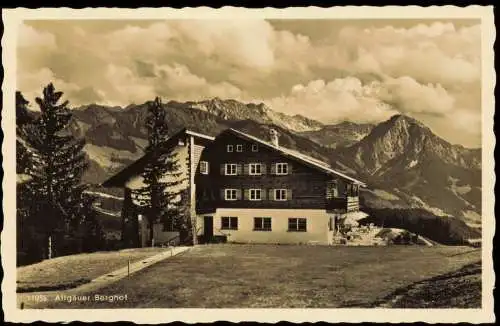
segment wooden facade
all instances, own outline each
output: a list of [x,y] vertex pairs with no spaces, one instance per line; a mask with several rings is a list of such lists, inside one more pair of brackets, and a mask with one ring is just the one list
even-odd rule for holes
[[[195,177],[196,189],[196,210],[198,214],[206,214],[214,212],[218,208],[254,208],[283,209],[321,209],[342,212],[359,210],[357,186],[347,180],[327,174],[296,159],[283,154],[278,150],[265,146],[260,143],[241,137],[237,134],[227,131],[219,135],[213,143],[204,150],[200,160],[208,163],[209,169],[208,174],[201,174],[199,168]],[[271,199],[273,189],[287,189],[287,200],[279,201]],[[237,200],[224,200],[224,189],[238,189]],[[262,200],[249,200],[248,195],[249,189],[262,189]],[[276,175],[276,163],[286,163],[288,168],[287,175]],[[262,175],[251,175],[249,169],[250,164],[260,163]],[[225,164],[236,164],[236,175],[225,175]],[[228,152],[228,146],[232,146],[232,151]]]

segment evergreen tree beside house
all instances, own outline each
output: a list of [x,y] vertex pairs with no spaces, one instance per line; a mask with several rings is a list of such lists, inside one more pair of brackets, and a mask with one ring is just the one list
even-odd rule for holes
[[145,150],[145,154],[148,158],[147,162],[142,173],[144,187],[134,190],[134,195],[137,200],[142,211],[147,220],[149,236],[148,237],[149,245],[154,246],[155,240],[154,225],[159,223],[163,224],[163,229],[176,229],[180,234],[180,241],[184,243],[189,235],[189,219],[185,216],[183,206],[183,191],[178,186],[182,184],[184,180],[180,179],[179,163],[175,153],[167,151],[165,151],[165,145],[168,139],[168,128],[166,118],[166,113],[162,106],[161,100],[157,97],[148,107],[148,116],[146,120],[146,128],[148,132],[148,145]]
[[18,187],[18,214],[22,214],[24,223],[43,237],[42,254],[43,258],[51,258],[64,252],[64,240],[74,236],[87,217],[91,218],[90,213],[92,204],[90,200],[84,200],[84,191],[86,186],[80,181],[87,166],[87,161],[83,148],[85,144],[84,139],[77,139],[72,135],[69,127],[72,116],[68,105],[69,101],[60,102],[63,93],[56,90],[51,82],[43,91],[43,96],[35,99],[41,113],[32,119],[24,119],[27,102],[20,93],[16,94],[16,107],[17,119],[23,119],[22,127],[18,127],[17,160],[18,164],[27,180]]

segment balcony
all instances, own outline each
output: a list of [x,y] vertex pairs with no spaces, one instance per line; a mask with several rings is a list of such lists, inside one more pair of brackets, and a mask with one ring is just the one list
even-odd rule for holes
[[326,210],[329,211],[347,212],[358,211],[359,209],[359,197],[355,196],[357,197],[340,197],[328,198],[326,201]]

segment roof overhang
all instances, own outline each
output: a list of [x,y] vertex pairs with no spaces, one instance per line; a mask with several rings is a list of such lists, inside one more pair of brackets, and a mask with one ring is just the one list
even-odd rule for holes
[[[127,181],[131,179],[134,176],[140,174],[151,156],[158,153],[146,153],[146,154],[111,177],[102,183],[101,186],[106,187],[124,187]],[[164,145],[160,150],[160,155],[168,152],[178,145],[179,139],[186,135],[201,139],[204,141],[212,142],[215,138],[210,136],[195,132],[184,128],[169,138]]]

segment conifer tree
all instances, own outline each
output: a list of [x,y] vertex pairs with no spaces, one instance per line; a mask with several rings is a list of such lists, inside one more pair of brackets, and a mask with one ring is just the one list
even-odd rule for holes
[[148,116],[146,120],[146,128],[148,131],[148,145],[145,150],[146,154],[149,158],[142,174],[145,186],[135,192],[137,200],[143,209],[149,225],[149,236],[150,246],[154,245],[154,224],[160,222],[165,226],[174,224],[179,215],[179,205],[180,191],[175,188],[183,182],[179,168],[178,160],[176,154],[167,152],[165,146],[168,139],[168,128],[166,120],[166,113],[162,106],[161,100],[157,97],[153,102],[148,104]]
[[82,197],[85,187],[80,180],[87,166],[84,150],[84,139],[76,139],[69,130],[71,115],[67,101],[59,103],[63,93],[56,91],[52,83],[43,89],[43,96],[35,98],[40,110],[40,115],[30,123],[30,130],[24,133],[23,138],[29,158],[29,163],[25,172],[31,178],[26,184],[26,190],[30,199],[30,217],[38,227],[46,235],[49,257],[57,245],[53,236],[58,233],[68,234],[73,226],[78,225],[82,208]]
[[16,94],[16,161],[16,172],[23,175],[29,162],[29,159],[25,144],[24,143],[25,133],[30,129],[30,124],[33,120],[33,118],[30,114],[28,108],[29,102],[24,97],[21,92],[17,91]]

